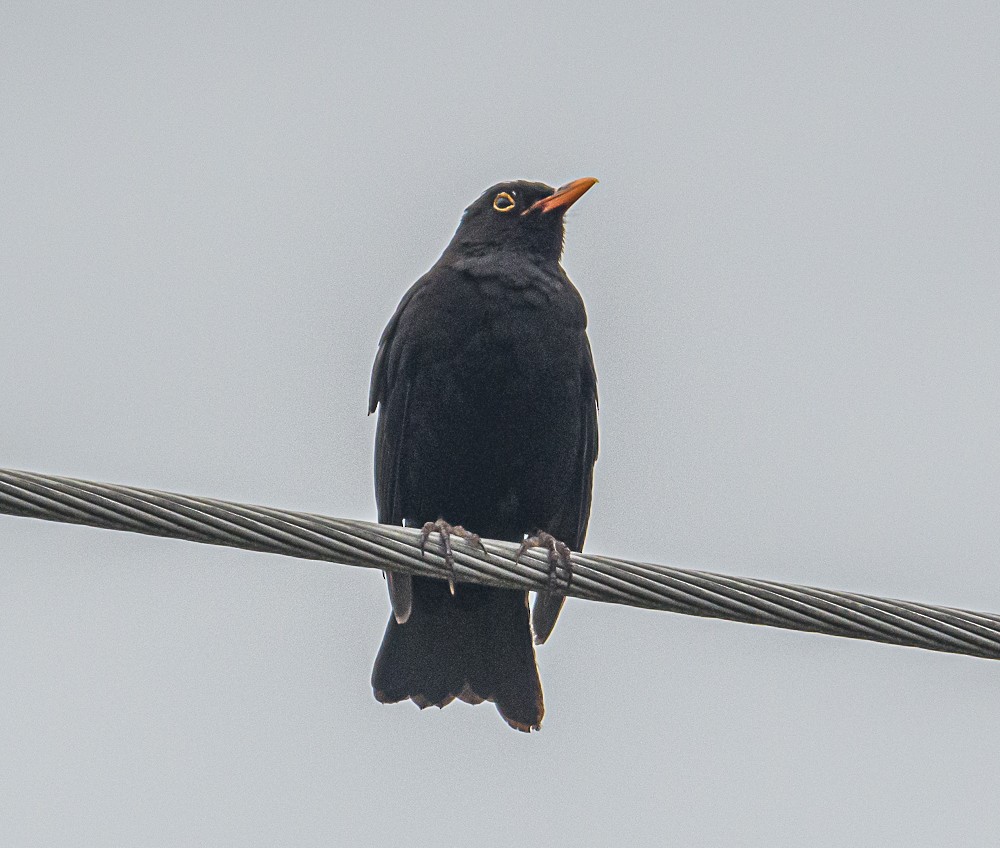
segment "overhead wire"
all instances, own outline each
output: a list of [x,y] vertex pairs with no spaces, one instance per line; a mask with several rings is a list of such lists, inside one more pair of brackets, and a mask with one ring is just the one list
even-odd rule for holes
[[[433,539],[422,550],[420,530],[146,489],[0,468],[0,513],[172,538],[296,557],[446,579],[450,570]],[[574,552],[568,596],[631,606],[995,659],[1000,658],[1000,615],[681,568]],[[483,550],[456,542],[453,546],[456,580],[540,592],[548,585],[548,554],[532,549],[518,557],[519,544],[483,538]]]

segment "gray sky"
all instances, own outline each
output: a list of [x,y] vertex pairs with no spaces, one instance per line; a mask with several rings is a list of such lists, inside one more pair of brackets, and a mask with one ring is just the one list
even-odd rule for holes
[[[571,212],[564,265],[586,298],[600,382],[602,440],[588,551],[1000,612],[1000,234],[1000,13],[995,3],[806,4],[788,1],[735,10],[703,4],[509,4],[487,15],[466,3],[339,8],[326,4],[51,6],[8,2],[0,13],[0,437],[0,465],[370,519],[374,517],[367,380],[379,333],[406,287],[436,259],[469,201],[498,179],[602,179]],[[540,734],[512,733],[490,705],[427,711],[375,703],[367,681],[388,612],[378,573],[20,519],[0,517],[0,844],[22,846],[440,844],[639,845],[897,846],[986,845],[1000,832],[1000,666],[986,661],[572,601],[539,658],[548,708]]]

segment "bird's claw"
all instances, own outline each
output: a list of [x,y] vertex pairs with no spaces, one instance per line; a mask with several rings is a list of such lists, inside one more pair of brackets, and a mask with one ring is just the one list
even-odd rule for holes
[[455,572],[453,548],[450,539],[452,535],[458,536],[464,539],[471,545],[479,548],[486,554],[486,550],[479,535],[469,531],[460,525],[451,525],[442,519],[436,521],[426,522],[423,526],[421,532],[420,553],[424,557],[427,540],[432,533],[438,533],[440,552],[445,561],[448,572],[448,581],[450,594],[455,596]]
[[[519,561],[522,555],[529,549],[539,547],[547,549],[548,553],[548,576],[546,585],[542,595],[543,602],[547,602],[552,595],[559,594],[565,595],[570,589],[573,573],[571,553],[567,545],[546,532],[542,531],[535,535],[527,538],[522,542],[515,558],[515,562]],[[559,577],[560,565],[565,575],[564,585],[561,592],[559,586]]]

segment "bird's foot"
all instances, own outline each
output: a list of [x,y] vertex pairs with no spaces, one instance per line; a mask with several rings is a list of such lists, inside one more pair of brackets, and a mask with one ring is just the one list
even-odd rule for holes
[[439,536],[439,547],[448,571],[448,582],[451,595],[455,595],[455,573],[453,548],[450,540],[452,535],[461,537],[474,547],[478,546],[483,552],[487,553],[479,535],[471,532],[459,525],[451,525],[439,517],[437,521],[425,523],[421,531],[420,551],[423,557],[427,541],[431,534],[437,532]]
[[[540,531],[535,535],[527,538],[522,542],[515,559],[516,563],[526,551],[532,548],[546,548],[548,552],[548,563],[549,567],[547,583],[542,595],[542,599],[545,604],[555,594],[565,595],[571,586],[573,571],[570,550],[566,544],[544,531]],[[564,585],[560,591],[559,578],[560,566],[565,576]]]

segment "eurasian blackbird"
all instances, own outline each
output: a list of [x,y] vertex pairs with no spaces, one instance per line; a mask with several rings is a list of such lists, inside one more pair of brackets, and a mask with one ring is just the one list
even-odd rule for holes
[[[451,548],[450,535],[518,541],[537,533],[531,543],[547,546],[552,570],[583,545],[590,512],[593,468],[598,452],[596,379],[582,299],[561,266],[565,210],[598,181],[585,177],[557,189],[541,183],[518,181],[495,184],[466,209],[456,233],[436,264],[406,292],[382,335],[372,374],[369,413],[379,409],[375,454],[375,478],[379,522],[416,527],[441,534],[442,549]],[[371,676],[375,697],[385,704],[411,698],[419,707],[444,706],[456,698],[472,703],[491,700],[509,725],[524,732],[539,728],[545,710],[531,635],[542,643],[552,630],[564,598],[559,592],[540,594],[530,623],[527,592],[387,573],[392,612]]]

